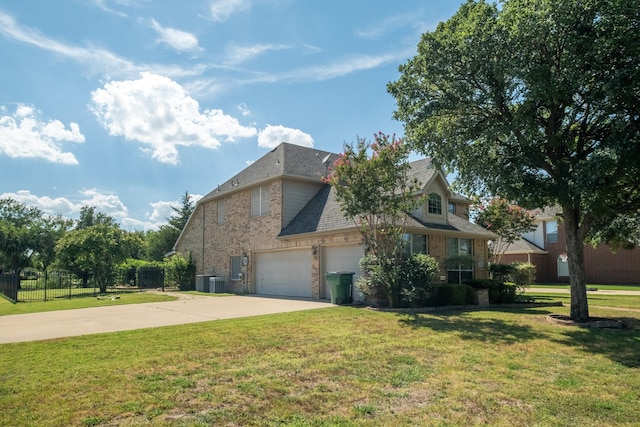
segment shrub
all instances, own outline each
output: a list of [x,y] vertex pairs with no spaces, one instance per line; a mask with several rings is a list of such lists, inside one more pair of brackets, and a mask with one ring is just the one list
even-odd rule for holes
[[511,276],[511,280],[515,285],[517,289],[518,293],[522,294],[525,290],[528,287],[535,282],[536,272],[536,268],[534,264],[528,263],[518,263],[514,264],[513,263],[514,271]]
[[464,305],[470,303],[471,301],[470,287],[464,284],[438,284],[432,286],[432,293],[430,303],[429,305],[438,306],[447,306]]
[[400,306],[426,306],[431,293],[431,289],[432,279],[439,270],[439,266],[438,262],[435,258],[425,254],[416,254],[405,258],[400,269]]
[[511,275],[515,272],[515,268],[514,264],[491,264],[489,269],[492,279],[501,282],[511,281]]
[[181,290],[195,290],[195,278],[196,268],[191,253],[189,252],[186,258],[180,253],[178,253],[169,258],[166,264],[166,278],[168,283],[176,286]]

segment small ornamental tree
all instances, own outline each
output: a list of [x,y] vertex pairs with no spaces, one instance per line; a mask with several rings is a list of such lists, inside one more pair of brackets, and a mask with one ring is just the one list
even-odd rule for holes
[[356,144],[345,144],[344,151],[329,170],[329,174],[324,178],[324,182],[329,184],[334,188],[337,199],[345,216],[354,221],[362,236],[366,253],[372,256],[379,267],[381,285],[391,306],[397,306],[400,295],[400,280],[399,267],[402,263],[403,255],[403,236],[406,230],[406,212],[410,212],[421,202],[416,193],[419,188],[418,182],[409,178],[410,166],[408,162],[409,148],[402,140],[379,132],[374,135],[373,144],[359,137]]
[[493,198],[487,203],[480,203],[474,206],[476,213],[475,223],[497,234],[500,238],[494,242],[491,253],[491,261],[499,264],[506,248],[520,238],[521,235],[535,230],[536,226],[533,222],[537,211],[530,211],[514,204],[509,203],[506,199],[500,198]]

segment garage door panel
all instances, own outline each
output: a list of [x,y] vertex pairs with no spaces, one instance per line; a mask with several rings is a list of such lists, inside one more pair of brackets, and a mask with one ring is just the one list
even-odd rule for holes
[[312,257],[311,250],[305,250],[270,252],[260,253],[256,254],[256,290],[257,294],[270,295],[304,297],[312,297],[312,291],[311,281]]

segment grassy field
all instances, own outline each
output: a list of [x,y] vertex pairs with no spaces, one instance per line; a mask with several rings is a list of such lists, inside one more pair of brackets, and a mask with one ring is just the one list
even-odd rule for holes
[[[373,311],[364,308],[344,307],[46,341],[0,345],[0,425],[77,426],[150,425],[203,426],[357,426],[418,425],[431,426],[486,425],[499,426],[631,426],[640,423],[640,311],[604,308],[592,303],[591,315],[621,318],[628,326],[621,330],[589,329],[551,324],[544,317],[550,313],[568,313],[567,307],[429,313],[416,315]],[[627,297],[636,307],[640,297]],[[548,295],[557,300],[563,296]]]
[[[104,297],[80,297],[68,299],[63,298],[50,300],[45,302],[21,302],[14,304],[3,298],[0,298],[0,316],[16,314],[23,314],[41,312],[105,306],[113,305],[132,304],[175,300],[176,297],[157,293],[145,292],[132,292],[119,294],[111,293]],[[115,299],[110,298],[116,295],[120,298]]]
[[[588,284],[586,288],[595,288],[599,290],[621,290],[640,291],[640,285],[612,285],[592,284]],[[567,284],[535,284],[530,287],[539,288],[565,289],[569,290],[570,286]]]

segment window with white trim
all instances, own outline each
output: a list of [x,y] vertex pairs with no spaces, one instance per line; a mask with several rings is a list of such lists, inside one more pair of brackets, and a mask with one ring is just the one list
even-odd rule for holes
[[429,214],[436,214],[441,215],[442,213],[442,199],[440,195],[436,193],[430,193],[428,197],[428,210]]
[[420,254],[428,254],[428,236],[419,234],[404,234],[403,239],[404,247],[404,251],[406,255]]
[[251,216],[254,217],[266,215],[270,213],[270,185],[263,185],[265,186],[256,187],[251,190]]
[[235,256],[231,257],[231,280],[239,280],[241,279],[242,267],[242,257],[240,256]]
[[549,243],[557,243],[558,241],[558,225],[557,221],[547,221],[545,222],[546,232],[546,242]]
[[473,239],[455,238],[448,237],[447,240],[447,258],[450,260],[455,261],[453,264],[449,263],[448,267],[448,283],[462,283],[466,280],[473,280]]

